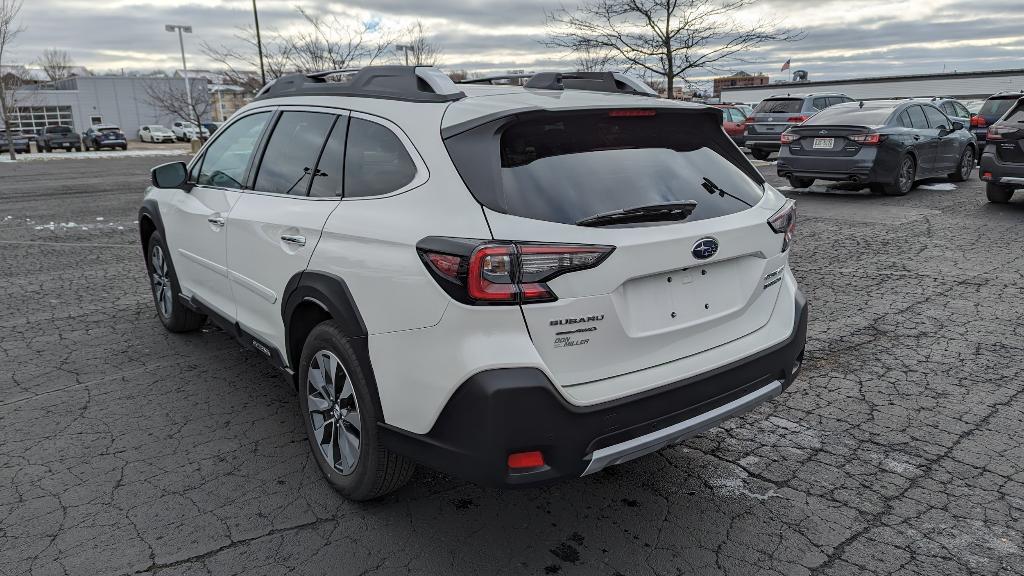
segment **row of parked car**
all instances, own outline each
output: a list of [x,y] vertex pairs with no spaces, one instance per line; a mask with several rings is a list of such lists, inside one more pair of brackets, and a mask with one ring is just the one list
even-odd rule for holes
[[[786,94],[765,99],[753,108],[740,104],[718,104],[723,113],[723,128],[738,145],[746,147],[755,159],[767,160],[774,151],[778,153],[777,172],[795,188],[808,188],[815,180],[846,181],[863,184],[875,192],[890,195],[905,195],[923,178],[946,177],[954,181],[966,181],[980,158],[980,176],[987,184],[987,198],[993,202],[1008,202],[1016,188],[1024,186],[1024,92],[1003,92],[976,103],[976,112],[971,111],[971,105],[951,98],[901,99],[858,101],[840,93]],[[994,143],[993,150],[985,151],[987,143]]]
[[[10,141],[16,153],[26,154],[31,152],[30,142],[35,141],[39,152],[67,151],[98,150],[108,148],[127,150],[128,139],[123,130],[115,125],[95,125],[79,135],[72,127],[63,125],[52,125],[45,128],[40,135],[17,132]],[[160,125],[146,125],[139,128],[138,141],[155,143],[182,141],[190,141],[195,138],[207,138],[219,127],[218,123],[205,123],[199,128],[192,122],[175,121],[170,129]],[[11,145],[5,133],[0,132],[0,153],[8,151]]]

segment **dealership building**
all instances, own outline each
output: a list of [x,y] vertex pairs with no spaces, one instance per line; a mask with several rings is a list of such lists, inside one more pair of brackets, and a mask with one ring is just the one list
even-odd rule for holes
[[736,87],[722,86],[721,93],[721,102],[758,102],[768,97],[777,95],[834,92],[842,93],[858,100],[943,96],[964,99],[982,99],[998,92],[1024,90],[1024,69],[911,75],[838,80],[787,82],[774,83],[766,86],[748,87]]
[[[168,127],[179,118],[166,112],[153,102],[149,94],[174,91],[184,92],[184,80],[180,78],[113,76],[77,76],[54,82],[29,85],[17,91],[11,113],[12,129],[41,134],[42,129],[50,125],[66,125],[81,133],[93,125],[104,124],[119,126],[129,138],[134,138],[142,125],[161,124]],[[192,92],[200,98],[210,98],[206,78],[190,79],[195,84]],[[202,121],[211,120],[208,114]]]

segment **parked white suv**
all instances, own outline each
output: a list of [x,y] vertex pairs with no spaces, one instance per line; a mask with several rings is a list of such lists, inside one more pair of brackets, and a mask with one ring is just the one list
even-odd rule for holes
[[171,130],[177,140],[182,141],[190,141],[196,137],[208,138],[210,135],[208,128],[197,128],[195,123],[183,121],[178,121],[173,122]]
[[615,73],[536,74],[525,86],[455,84],[433,67],[370,67],[339,82],[326,82],[329,73],[283,77],[230,119],[189,163],[156,167],[140,213],[141,236],[159,318],[171,332],[195,330],[209,318],[270,360],[293,379],[313,454],[328,480],[349,499],[369,499],[396,489],[411,476],[414,460],[478,483],[502,486],[537,484],[591,473],[680,441],[776,396],[794,380],[803,359],[807,306],[787,263],[795,217],[794,204],[768,185],[723,131],[718,109],[649,97],[643,84]]

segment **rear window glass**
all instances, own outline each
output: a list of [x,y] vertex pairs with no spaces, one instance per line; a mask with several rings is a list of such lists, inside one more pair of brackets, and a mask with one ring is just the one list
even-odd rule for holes
[[[759,202],[763,193],[760,176],[725,135],[712,114],[667,114],[654,117],[615,117],[602,113],[544,114],[512,124],[497,133],[491,127],[489,147],[487,138],[456,136],[448,146],[457,167],[478,200],[486,206],[500,212],[540,220],[569,224],[601,213],[661,203],[694,200],[698,206],[687,222],[737,212]],[[710,194],[704,187],[706,177],[728,194]]]
[[893,107],[864,107],[844,105],[827,108],[806,121],[805,125],[840,124],[846,124],[862,126],[869,126],[884,125],[893,111]]
[[104,133],[113,133],[120,132],[120,129],[115,127],[106,127],[108,128],[103,128],[99,129],[99,132]]
[[72,131],[70,127],[64,126],[51,126],[46,128],[46,133],[55,134],[60,134],[69,133]]
[[986,101],[982,106],[979,112],[980,115],[988,117],[1000,117],[1015,104],[1017,98],[1011,99],[995,99],[994,98]]
[[803,105],[803,99],[767,99],[758,104],[753,113],[763,113],[767,114],[774,113],[788,113],[801,112]]
[[1018,104],[1016,108],[1011,112],[1001,121],[1008,123],[1024,123],[1024,104]]

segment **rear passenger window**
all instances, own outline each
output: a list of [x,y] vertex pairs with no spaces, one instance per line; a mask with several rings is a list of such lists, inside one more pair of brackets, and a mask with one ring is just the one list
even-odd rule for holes
[[947,129],[950,127],[950,123],[946,116],[942,114],[939,110],[931,106],[923,106],[930,127],[934,129]]
[[904,110],[898,117],[898,124],[903,127],[909,128],[913,128],[913,125],[909,117],[908,111]]
[[250,158],[270,116],[268,112],[249,115],[240,119],[229,126],[210,144],[205,153],[195,182],[200,185],[234,189],[242,189]]
[[256,191],[305,196],[307,192],[317,160],[335,120],[336,116],[332,114],[308,112],[284,112],[275,127],[263,156],[254,188]]
[[352,118],[350,122],[345,157],[344,194],[346,198],[374,196],[386,194],[396,191],[410,183],[416,175],[416,166],[402,142],[395,133],[385,126],[359,118]]
[[343,171],[345,147],[348,122],[348,117],[339,117],[333,128],[318,162],[316,173],[311,186],[309,196],[314,197],[342,197]]
[[958,103],[954,103],[954,107],[956,111],[956,116],[962,118],[970,118],[970,112],[962,104]]
[[812,100],[812,105],[815,109],[822,110],[828,107],[829,104],[826,98],[816,98]]
[[829,97],[825,100],[827,100],[827,106],[831,106],[849,101],[848,99],[841,97]]
[[913,128],[918,129],[930,129],[924,113],[920,106],[912,106],[907,109]]

